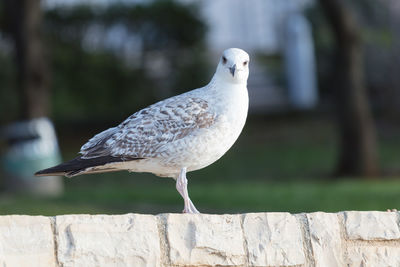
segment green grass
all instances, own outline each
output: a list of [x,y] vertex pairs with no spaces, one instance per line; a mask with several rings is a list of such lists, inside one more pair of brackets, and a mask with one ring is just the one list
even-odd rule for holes
[[[188,174],[190,196],[200,211],[212,213],[234,213],[268,211],[284,211],[296,213],[318,211],[334,212],[344,210],[385,210],[389,208],[400,208],[400,179],[383,177],[373,180],[351,179],[334,180],[330,175],[334,167],[337,152],[337,148],[333,124],[322,120],[296,118],[287,120],[261,121],[250,122],[234,147],[222,158],[214,164],[204,169]],[[82,176],[71,179],[65,179],[65,195],[54,198],[41,198],[32,196],[4,194],[0,195],[0,214],[54,215],[75,213],[112,214],[134,212],[155,214],[169,212],[181,212],[183,205],[182,199],[176,191],[174,181],[167,178],[159,178],[150,174],[137,174],[125,172]],[[380,158],[382,167],[391,171],[398,170],[400,145],[397,141],[399,134],[395,133],[380,138]],[[77,140],[76,135],[60,136],[60,144],[66,160],[73,157],[83,142],[82,137],[86,135],[77,133],[81,138]],[[89,138],[91,133],[85,133]]]
[[[242,182],[192,183],[189,188],[192,200],[202,212],[217,213],[234,213],[268,211],[283,211],[296,213],[317,211],[334,212],[344,210],[383,210],[400,207],[400,181],[396,180],[378,181],[343,180],[334,182],[298,181],[283,183],[254,181]],[[80,187],[67,188],[65,195],[55,198],[39,198],[23,196],[3,196],[0,203],[0,214],[9,214],[53,215],[75,213],[104,213],[109,214],[134,212],[155,214],[169,212],[181,212],[183,205],[182,200],[175,190],[173,181],[156,181],[136,184],[130,187],[114,185],[94,185],[90,188]]]

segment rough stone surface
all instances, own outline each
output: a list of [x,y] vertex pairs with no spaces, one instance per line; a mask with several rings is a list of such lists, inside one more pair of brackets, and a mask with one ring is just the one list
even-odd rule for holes
[[21,216],[13,215],[11,216],[0,216],[0,266],[55,266],[56,264],[54,241],[50,218],[41,216]]
[[185,266],[183,265],[198,266],[240,266],[245,264],[246,258],[243,236],[240,221],[240,215],[218,215],[196,214],[169,214],[167,217],[167,239],[169,246],[169,257],[171,265]]
[[340,226],[337,214],[318,212],[314,213],[306,214],[308,222],[312,249],[314,257],[315,266],[325,267],[336,266],[344,266],[343,255],[343,244],[341,238],[340,230]]
[[329,213],[318,212],[306,214],[292,215],[288,213],[252,213],[240,215],[177,214],[147,215],[132,214],[120,215],[69,215],[53,217],[33,216],[0,216],[0,266],[61,266],[65,267],[72,266],[139,266],[179,267],[184,266],[199,267],[222,266],[270,266],[322,267],[339,266],[376,267],[385,266],[400,267],[400,235],[399,230],[400,214],[396,212],[353,212]]
[[347,253],[347,261],[345,266],[354,267],[396,267],[400,266],[400,246],[363,246],[357,245],[348,248]]
[[300,265],[305,263],[305,256],[302,247],[303,245],[301,229],[295,217],[288,213],[249,213],[244,216],[243,226],[245,238],[249,255],[249,263],[253,266],[287,266]]
[[347,235],[350,240],[391,240],[400,238],[400,232],[397,223],[398,218],[396,212],[387,212],[371,211],[365,212],[353,211],[344,212],[345,222],[345,226]]
[[157,222],[154,216],[148,215],[127,214],[111,216],[107,215],[68,215],[56,217],[56,224],[58,232],[58,257],[59,263],[63,266],[82,266],[86,267],[91,266],[160,266],[161,262],[160,255],[160,245]]

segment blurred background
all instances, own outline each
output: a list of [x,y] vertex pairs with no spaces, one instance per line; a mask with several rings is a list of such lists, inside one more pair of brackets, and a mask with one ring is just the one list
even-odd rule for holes
[[34,171],[74,158],[82,145],[96,133],[116,125],[136,111],[159,100],[205,85],[211,79],[222,51],[230,47],[244,48],[251,56],[248,86],[250,101],[249,117],[243,132],[234,146],[224,157],[209,167],[189,174],[189,190],[192,200],[201,212],[230,213],[264,211],[285,211],[294,212],[356,210],[383,210],[400,207],[400,72],[400,2],[396,0],[218,0],[163,0],[119,0],[0,0],[0,213],[53,215],[72,213],[103,213],[114,214],[132,212],[150,213],[181,212],[183,203],[173,180],[146,174],[124,172],[79,176],[72,179],[57,177],[33,178]]

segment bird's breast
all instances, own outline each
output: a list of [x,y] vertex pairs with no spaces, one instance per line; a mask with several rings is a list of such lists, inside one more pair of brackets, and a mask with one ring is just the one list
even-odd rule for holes
[[165,147],[164,156],[165,160],[163,161],[166,166],[185,166],[190,171],[200,169],[213,163],[225,154],[238,138],[242,130],[246,120],[248,109],[248,99],[247,88],[242,88],[241,92],[238,87],[238,91],[234,91],[229,94],[224,95],[224,93],[215,94],[213,99],[209,101],[215,115],[215,122],[207,128],[200,128],[191,135],[173,142]]

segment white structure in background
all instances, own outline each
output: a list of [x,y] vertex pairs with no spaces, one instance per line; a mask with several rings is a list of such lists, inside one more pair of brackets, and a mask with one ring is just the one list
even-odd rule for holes
[[[252,0],[248,1],[238,0],[205,0],[201,2],[201,11],[206,22],[209,26],[208,39],[209,46],[213,49],[223,50],[228,46],[237,46],[250,51],[268,53],[277,53],[282,51],[282,45],[285,36],[282,33],[288,16],[295,12],[301,12],[312,4],[315,0]],[[180,2],[197,3],[193,0],[180,0]]]
[[[316,85],[315,64],[313,44],[310,26],[302,14],[305,9],[313,4],[314,0],[253,0],[249,1],[235,0],[203,0],[201,4],[201,11],[204,18],[209,27],[208,40],[209,47],[217,53],[228,47],[239,47],[250,53],[254,59],[254,54],[260,53],[267,54],[284,54],[288,90],[279,87],[272,82],[265,67],[255,60],[251,62],[251,73],[249,79],[250,112],[261,113],[272,110],[277,110],[291,106],[296,109],[311,108],[316,105],[318,96]],[[181,2],[193,3],[193,0],[181,0]]]
[[285,61],[286,73],[288,88],[288,95],[290,103],[294,108],[301,109],[309,109],[316,106],[318,95],[316,81],[316,71],[315,64],[314,47],[311,32],[311,28],[309,22],[300,12],[289,17],[286,28]]
[[[252,58],[250,75],[248,83],[250,102],[250,112],[257,113],[264,113],[268,111],[284,109],[291,106],[295,108],[312,108],[317,102],[317,91],[315,77],[315,67],[311,31],[304,17],[299,18],[306,8],[314,4],[315,0],[201,0],[176,0],[184,4],[196,4],[208,27],[207,42],[212,54],[209,58],[213,58],[229,47],[238,47],[248,51]],[[93,27],[88,33],[87,39],[92,47],[98,45],[105,45],[123,53],[123,58],[131,59],[136,57],[141,45],[140,40],[133,38],[127,38],[127,30],[117,26],[106,34],[106,38]],[[280,87],[273,82],[265,66],[256,60],[257,53],[264,54],[285,54],[288,89]],[[44,0],[44,5],[49,8],[59,5],[71,5],[84,3],[94,5],[104,5],[116,2],[112,0]],[[156,0],[118,0],[123,3],[148,3]],[[297,20],[301,25],[295,25]],[[134,63],[138,60],[129,60]]]

